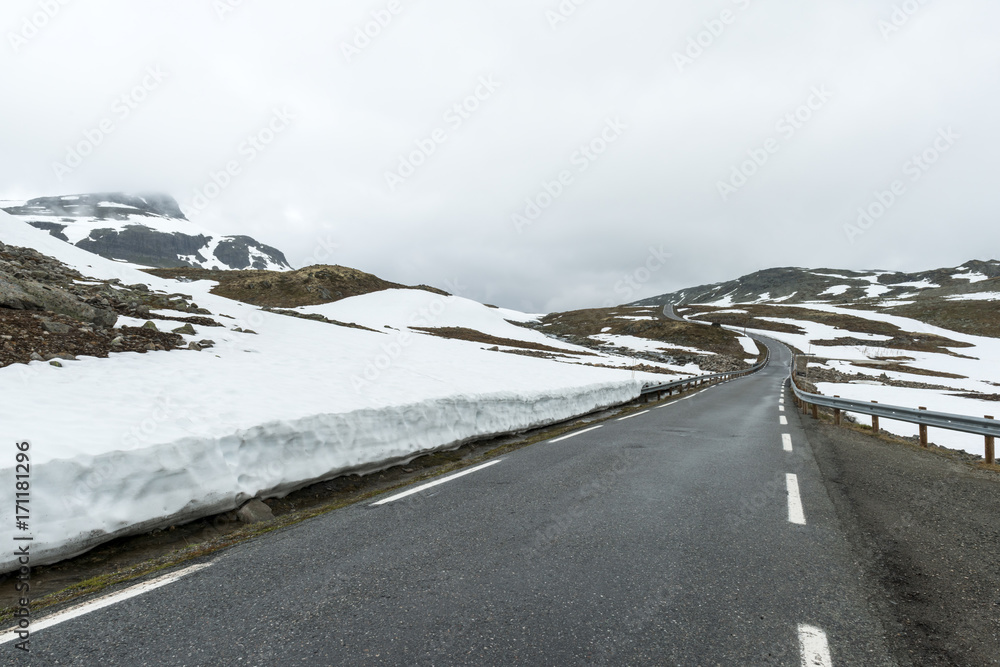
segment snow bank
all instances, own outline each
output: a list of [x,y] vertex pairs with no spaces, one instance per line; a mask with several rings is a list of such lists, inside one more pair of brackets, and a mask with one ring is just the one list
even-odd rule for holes
[[[561,390],[457,396],[385,408],[316,415],[295,420],[269,422],[225,436],[207,439],[191,437],[139,449],[109,451],[98,455],[51,459],[32,467],[31,523],[34,536],[33,563],[40,565],[76,555],[117,536],[136,533],[234,509],[255,496],[280,496],[309,484],[351,470],[375,469],[426,452],[459,445],[469,440],[532,428],[637,398],[642,383],[613,382]],[[16,567],[14,556],[0,558],[0,572]],[[12,517],[4,513],[5,540],[12,540]],[[47,444],[35,438],[33,452]],[[6,469],[3,477],[12,478],[12,471]]]
[[[454,447],[467,440],[535,427],[635,399],[646,381],[662,382],[667,376],[600,368],[490,351],[486,345],[416,333],[410,326],[465,326],[497,335],[564,346],[538,333],[506,322],[513,314],[457,297],[447,297],[418,290],[397,290],[358,297],[314,309],[334,319],[368,325],[373,332],[269,313],[209,293],[211,281],[180,283],[150,276],[129,265],[107,261],[4,214],[0,214],[0,242],[35,248],[79,269],[84,276],[147,284],[154,290],[189,294],[227,327],[196,327],[195,339],[210,338],[217,344],[210,350],[112,354],[108,359],[82,357],[59,368],[38,361],[0,368],[0,439],[7,443],[30,441],[31,473],[30,525],[36,565],[72,556],[111,538],[229,510],[252,496],[281,494],[344,471],[373,469],[429,451]],[[0,539],[13,544],[14,506],[0,503]],[[0,477],[13,500],[15,459],[12,455],[0,459]],[[0,571],[14,566],[10,555],[0,558]],[[257,335],[233,331],[236,327],[253,329]]]

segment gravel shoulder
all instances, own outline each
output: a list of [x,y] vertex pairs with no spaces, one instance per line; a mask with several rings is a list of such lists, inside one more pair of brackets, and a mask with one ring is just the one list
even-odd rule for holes
[[883,614],[889,642],[901,665],[1000,665],[1000,475],[892,438],[875,437],[853,428],[840,428],[803,417],[802,422],[824,477],[826,487],[857,557],[872,585],[872,602]]

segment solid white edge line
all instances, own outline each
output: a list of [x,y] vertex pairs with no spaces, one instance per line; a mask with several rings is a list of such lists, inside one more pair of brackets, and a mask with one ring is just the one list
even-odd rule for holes
[[805,517],[798,484],[797,475],[792,473],[786,474],[786,481],[788,501],[788,521],[798,525],[806,525],[806,521]]
[[789,452],[793,452],[793,445],[792,440],[790,434],[782,434],[783,447],[784,451]]
[[641,412],[640,412],[620,418],[616,421],[621,421],[629,419],[646,414],[650,412],[650,410],[646,410]]
[[498,459],[454,474],[416,487],[407,491],[397,494],[388,498],[371,503],[371,506],[379,506],[393,502],[428,489],[445,483],[483,469],[501,462],[504,459]]
[[801,663],[803,667],[832,667],[832,663],[827,636],[823,630],[806,624],[800,624],[798,630],[801,655]]
[[[172,583],[190,574],[210,567],[211,563],[192,566],[133,586],[120,591],[61,611],[45,617],[41,620],[32,622],[28,629],[32,634],[53,626],[102,609]],[[17,632],[20,628],[15,628],[0,634],[0,645],[8,643],[19,638]]]
[[582,430],[550,440],[549,442],[554,443],[562,441],[602,428],[602,425],[598,425]]
[[786,425],[789,423],[788,422],[786,417],[782,415],[779,420],[780,425]]

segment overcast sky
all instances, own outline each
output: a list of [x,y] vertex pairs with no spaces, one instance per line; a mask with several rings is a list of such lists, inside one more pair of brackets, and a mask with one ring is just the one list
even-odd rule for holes
[[[482,301],[537,312],[619,303],[775,266],[908,269],[934,268],[1000,256],[998,149],[1000,145],[1000,4],[993,0],[844,0],[794,3],[775,0],[386,0],[331,2],[309,0],[5,0],[0,11],[0,90],[4,90],[0,128],[0,199],[102,191],[162,191],[175,195],[192,220],[218,232],[247,234],[284,251],[293,266],[336,262],[401,282],[434,284]],[[858,225],[859,207],[874,215]]]

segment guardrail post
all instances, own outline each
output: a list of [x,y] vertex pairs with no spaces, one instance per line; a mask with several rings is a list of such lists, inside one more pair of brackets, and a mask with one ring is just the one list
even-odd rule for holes
[[[841,426],[841,410],[838,408],[834,408],[834,425]],[[840,398],[840,395],[835,395],[834,398]]]
[[[872,415],[872,429],[874,434],[878,434],[880,431],[880,426],[879,417],[875,415]],[[873,400],[872,403],[874,404],[878,404],[878,401]]]
[[818,405],[814,404],[812,404],[811,409],[813,419],[817,419],[819,418],[818,411]]
[[[996,464],[995,455],[995,436],[985,436],[985,459],[987,464],[992,465]],[[985,419],[994,419],[994,417],[987,415]]]
[[[924,424],[919,424],[919,438],[921,447],[926,448],[928,447],[928,427]],[[919,410],[927,411],[927,408],[920,406]]]

